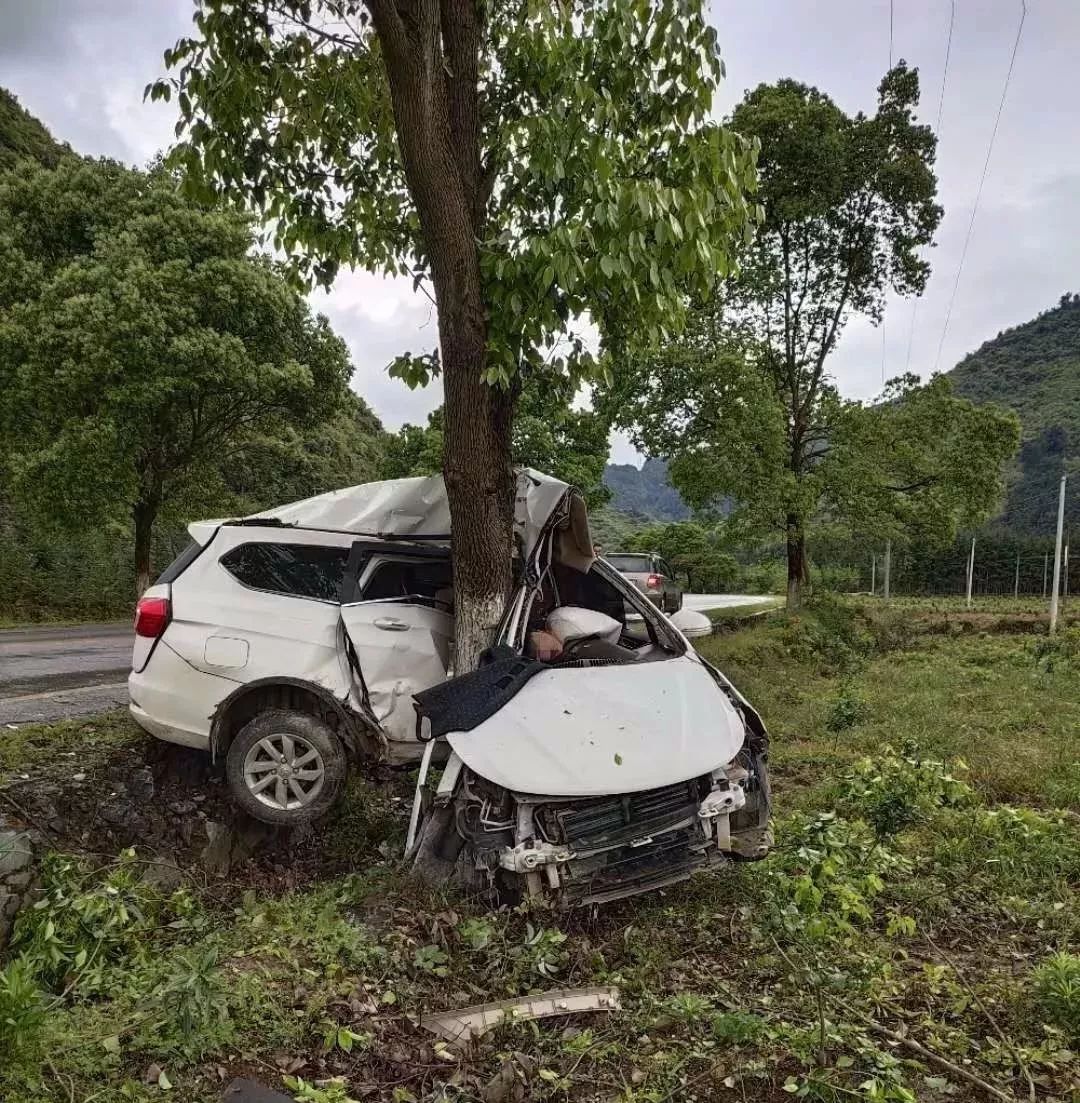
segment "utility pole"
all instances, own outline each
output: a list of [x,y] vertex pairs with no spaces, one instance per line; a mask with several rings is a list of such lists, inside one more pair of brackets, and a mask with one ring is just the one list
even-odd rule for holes
[[1069,545],[1067,542],[1064,547],[1062,590],[1062,608],[1064,609],[1069,592]]
[[1014,585],[1014,599],[1018,599],[1019,593],[1020,560],[1020,554],[1018,550],[1016,558],[1015,578]]
[[1042,591],[1042,595],[1045,599],[1047,592],[1048,569],[1049,559],[1049,553],[1044,553],[1044,569]]
[[972,603],[972,592],[976,539],[973,535],[972,539],[967,571],[966,602],[967,608],[971,609]]
[[890,598],[891,551],[891,539],[887,539],[886,543],[884,557],[883,600],[887,603]]
[[871,585],[871,595],[876,595],[876,553],[872,553]]
[[1049,632],[1052,636],[1056,632],[1059,600],[1059,590],[1061,582],[1061,568],[1066,482],[1067,475],[1062,474],[1060,482],[1058,512],[1055,545],[1055,553],[1053,575],[1053,582],[1051,594]]

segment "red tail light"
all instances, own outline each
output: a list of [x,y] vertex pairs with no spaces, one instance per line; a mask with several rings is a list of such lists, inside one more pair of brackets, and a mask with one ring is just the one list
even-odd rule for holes
[[655,573],[648,576],[646,584],[648,589],[657,589],[661,587],[663,577]]
[[171,604],[169,598],[155,597],[147,597],[139,600],[136,607],[134,625],[135,635],[152,639],[156,639],[163,633],[171,618]]

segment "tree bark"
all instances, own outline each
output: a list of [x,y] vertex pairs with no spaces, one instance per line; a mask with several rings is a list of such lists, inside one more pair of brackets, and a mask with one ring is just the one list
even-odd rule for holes
[[787,582],[787,612],[797,612],[802,605],[803,588],[807,575],[805,532],[800,518],[794,514],[788,514],[786,520],[786,540],[788,573]]
[[473,669],[500,616],[510,588],[513,488],[510,439],[514,395],[485,383],[487,328],[477,240],[484,213],[479,194],[478,56],[480,29],[475,0],[367,0],[385,59],[396,128],[407,184],[417,210],[431,271],[437,307],[445,406],[444,473],[451,515],[455,602],[455,668],[459,673]]
[[157,511],[157,504],[147,500],[141,500],[133,506],[136,599],[141,598],[150,584],[152,530]]

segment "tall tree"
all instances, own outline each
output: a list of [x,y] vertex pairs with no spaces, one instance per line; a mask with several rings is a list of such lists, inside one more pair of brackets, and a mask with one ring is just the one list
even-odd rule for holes
[[[618,365],[603,405],[628,429],[639,448],[670,458],[669,477],[690,505],[707,511],[726,498],[734,509],[724,524],[728,540],[779,531],[787,541],[789,557],[789,608],[796,608],[807,569],[806,537],[812,523],[841,523],[864,535],[894,538],[915,537],[939,543],[951,540],[959,526],[977,523],[993,510],[1002,488],[1002,466],[1016,451],[1020,433],[1015,415],[990,404],[978,406],[953,394],[948,378],[939,375],[924,386],[911,376],[892,381],[879,404],[868,406],[842,399],[832,385],[820,383],[813,408],[813,430],[801,438],[805,451],[796,470],[791,463],[791,409],[768,367],[768,350],[724,342],[712,312],[703,312],[684,334],[655,355],[628,357]],[[796,574],[791,569],[791,515],[796,515],[800,542]]]
[[125,512],[133,527],[137,590],[148,585],[153,527],[166,501],[203,505],[222,490],[222,465],[265,440],[321,420],[340,407],[351,370],[345,347],[265,259],[251,255],[252,235],[247,219],[234,213],[194,205],[178,195],[169,176],[137,173],[112,163],[65,159],[52,171],[26,163],[0,180],[0,422],[14,490],[70,524],[102,523]]
[[444,471],[453,522],[458,664],[473,664],[509,588],[512,514],[511,431],[522,368],[565,373],[573,380],[594,370],[593,358],[572,333],[563,353],[551,355],[578,318],[590,317],[604,332],[633,326],[657,338],[680,318],[683,287],[706,288],[716,272],[726,273],[755,213],[744,195],[753,180],[752,147],[711,120],[712,99],[723,69],[702,0],[488,0],[202,0],[195,15],[197,33],[165,53],[176,78],[150,87],[151,97],[178,95],[183,141],[174,154],[197,189],[237,194],[273,220],[278,244],[301,272],[327,283],[344,263],[430,282],[438,309],[438,354],[399,362],[398,373],[414,384],[441,370],[445,397]]
[[[752,398],[778,407],[771,435],[731,461],[752,466],[760,460],[778,475],[770,501],[780,500],[787,551],[789,605],[797,608],[807,574],[806,525],[821,496],[819,454],[842,407],[829,380],[828,362],[847,321],[856,314],[881,322],[887,293],[916,294],[924,288],[930,267],[918,251],[930,242],[941,217],[933,169],[936,141],[930,129],[913,122],[919,95],[918,73],[902,62],[886,74],[879,87],[876,114],[848,116],[820,90],[789,80],[757,87],[735,109],[731,121],[734,130],[761,143],[758,165],[765,222],[742,259],[740,274],[725,281],[719,297],[706,311],[708,326],[698,333],[697,353],[710,339],[737,336],[736,345],[725,352],[731,385],[749,385],[750,379],[738,369],[742,360],[757,366]],[[724,416],[745,420],[745,413],[730,407]],[[776,449],[782,452],[782,467],[772,465]],[[685,348],[672,350],[685,364]]]

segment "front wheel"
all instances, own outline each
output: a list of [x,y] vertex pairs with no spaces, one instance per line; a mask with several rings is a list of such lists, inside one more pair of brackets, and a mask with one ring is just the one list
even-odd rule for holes
[[313,821],[328,812],[343,791],[347,767],[345,750],[339,738],[325,722],[310,714],[291,710],[271,709],[259,714],[244,726],[230,745],[226,759],[226,778],[236,803],[255,819],[278,826],[295,826]]

